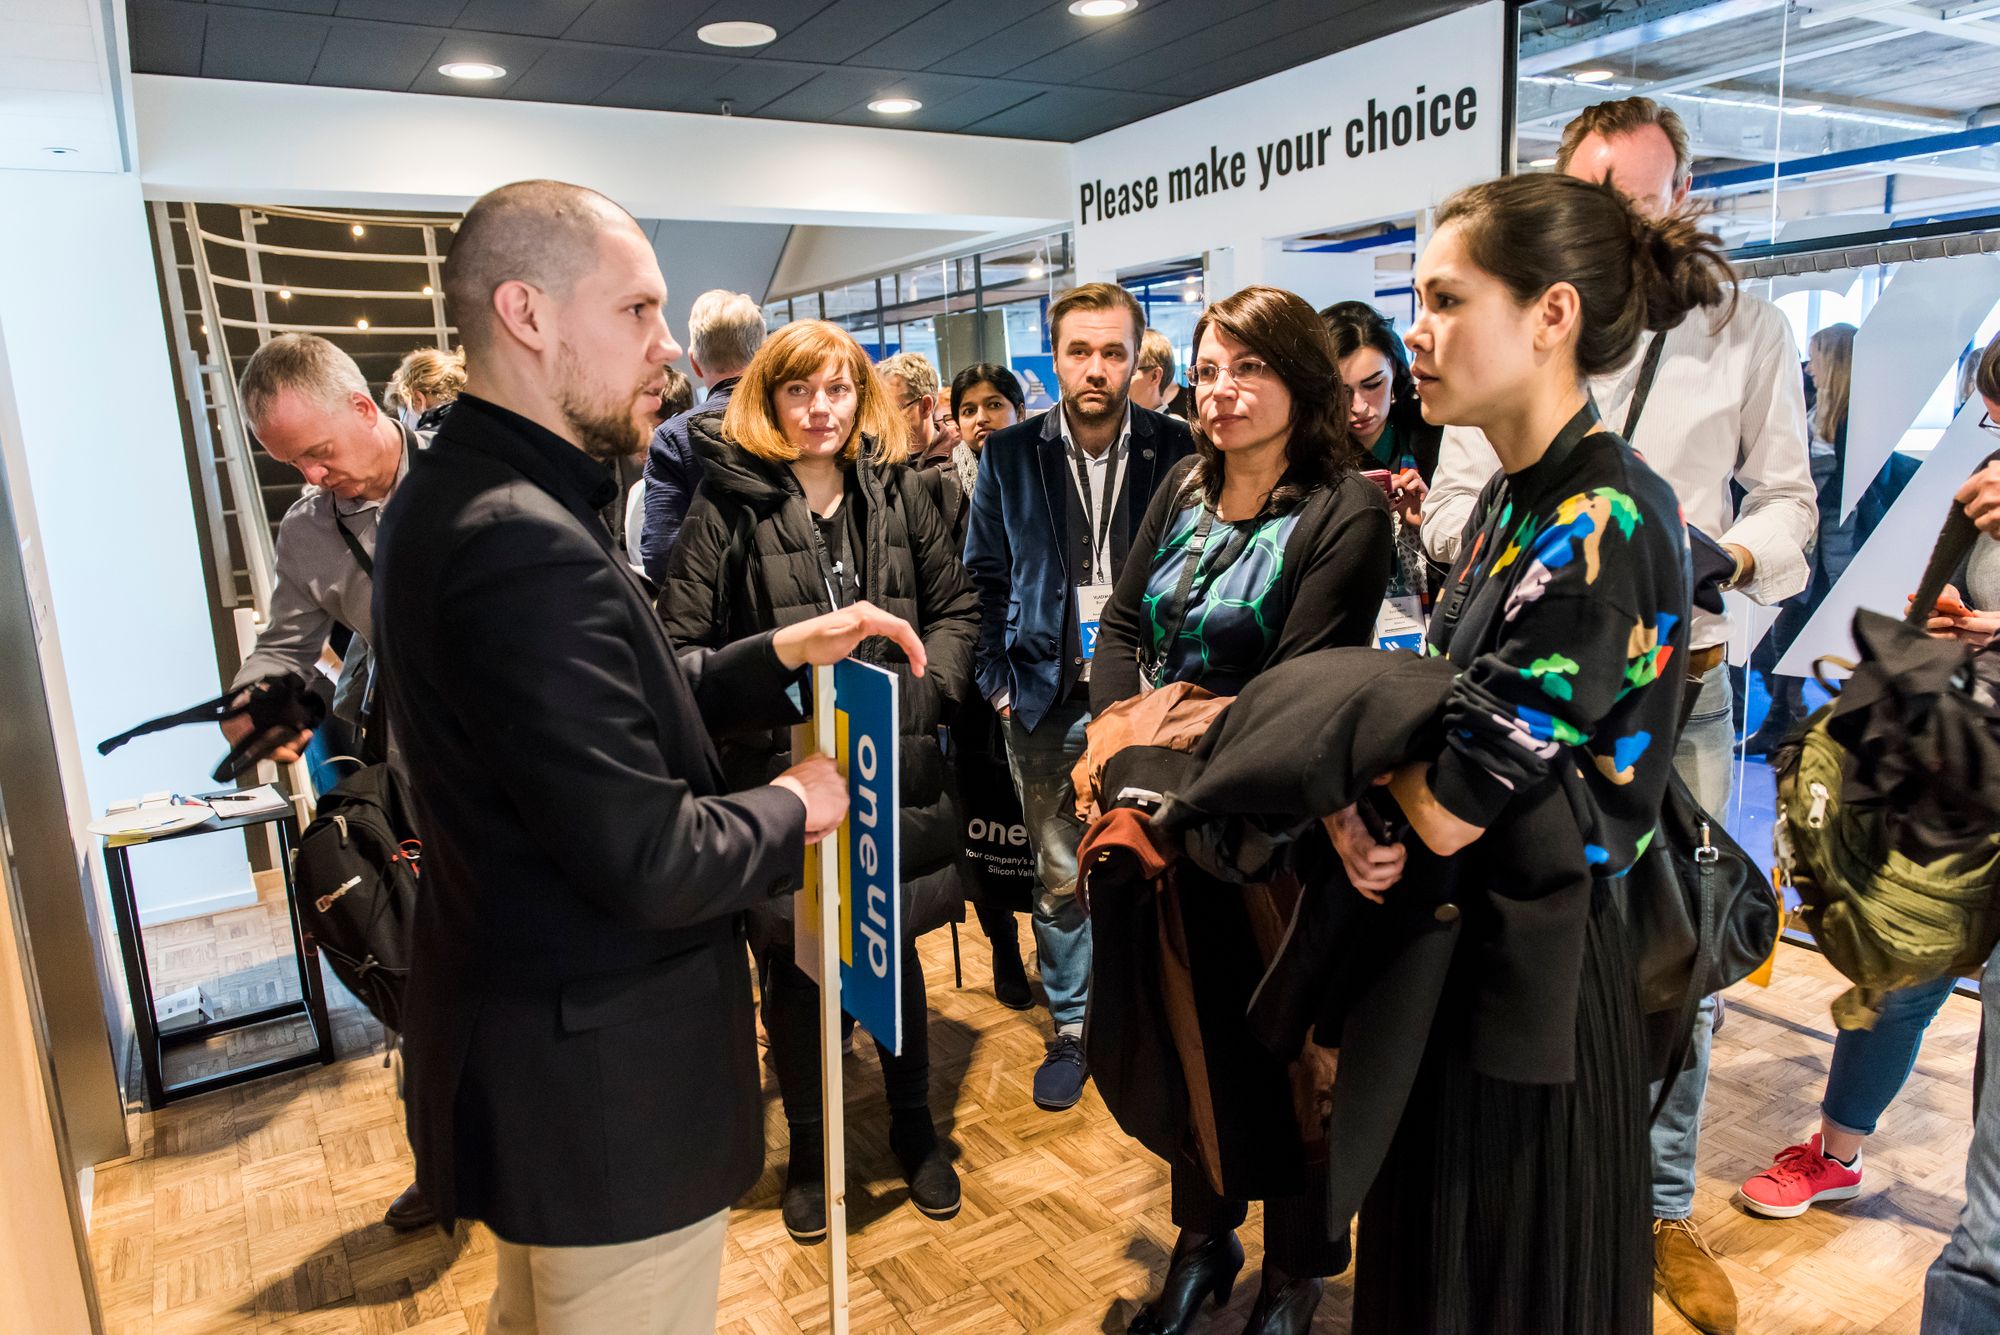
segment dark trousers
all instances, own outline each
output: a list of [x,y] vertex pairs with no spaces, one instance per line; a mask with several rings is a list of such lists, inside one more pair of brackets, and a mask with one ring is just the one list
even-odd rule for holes
[[[1291,1277],[1334,1276],[1347,1269],[1350,1258],[1348,1238],[1330,1239],[1326,1218],[1326,1185],[1323,1170],[1310,1173],[1299,1195],[1267,1199],[1264,1203],[1264,1245],[1267,1264]],[[1173,1221],[1178,1228],[1211,1235],[1241,1227],[1247,1215],[1247,1201],[1216,1195],[1199,1167],[1182,1155],[1171,1164],[1171,1208]]]
[[[762,976],[763,1015],[787,1121],[796,1125],[821,1121],[821,1072],[818,1048],[820,989],[796,964],[788,951],[774,952],[765,958]],[[905,943],[902,962],[904,986],[902,996],[903,1054],[896,1057],[877,1041],[888,1104],[892,1112],[928,1109],[929,1056],[925,980],[913,941]]]

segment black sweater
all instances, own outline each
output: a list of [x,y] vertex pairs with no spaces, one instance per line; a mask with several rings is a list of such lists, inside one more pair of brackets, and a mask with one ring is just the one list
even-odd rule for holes
[[[1394,564],[1393,526],[1381,491],[1357,475],[1348,472],[1334,486],[1317,488],[1299,504],[1297,521],[1284,543],[1281,571],[1265,607],[1277,610],[1280,621],[1260,669],[1323,648],[1368,644]],[[1140,651],[1151,651],[1153,632],[1146,601],[1155,565],[1169,554],[1165,545],[1187,503],[1181,496],[1196,459],[1177,464],[1156,492],[1130,548],[1136,559],[1127,560],[1102,618],[1092,670],[1091,699],[1094,714],[1141,691]],[[1218,523],[1201,566],[1207,572],[1231,525]],[[1241,686],[1241,675],[1209,687],[1229,695]]]

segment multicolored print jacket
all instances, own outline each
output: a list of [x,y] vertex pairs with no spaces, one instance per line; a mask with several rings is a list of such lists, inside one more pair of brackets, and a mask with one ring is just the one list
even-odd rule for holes
[[1497,473],[1484,490],[1431,626],[1429,652],[1446,654],[1462,670],[1445,713],[1448,743],[1431,780],[1440,803],[1480,828],[1495,825],[1516,795],[1532,790],[1567,764],[1580,776],[1578,811],[1588,861],[1597,878],[1622,876],[1651,842],[1679,721],[1691,582],[1685,525],[1673,492],[1617,435],[1601,430],[1578,439],[1569,431],[1535,464],[1514,474]]

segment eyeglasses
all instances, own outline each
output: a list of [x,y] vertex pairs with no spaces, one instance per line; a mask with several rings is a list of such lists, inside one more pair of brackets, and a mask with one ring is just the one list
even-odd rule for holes
[[1983,413],[1979,425],[1980,429],[1995,434],[2000,434],[2000,424],[1994,421],[1990,413]]
[[1188,383],[1194,388],[1213,389],[1225,372],[1238,388],[1253,388],[1262,383],[1270,371],[1265,362],[1252,358],[1245,358],[1228,367],[1209,362],[1197,363],[1189,368]]

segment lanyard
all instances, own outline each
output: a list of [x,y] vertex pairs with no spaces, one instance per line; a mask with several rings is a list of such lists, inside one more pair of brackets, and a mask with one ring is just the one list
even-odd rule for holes
[[1160,641],[1147,674],[1155,688],[1163,684],[1162,678],[1174,644],[1178,639],[1186,623],[1193,586],[1216,516],[1215,509],[1204,501],[1201,516],[1187,546],[1187,559],[1180,576],[1175,598],[1173,625]]
[[1649,397],[1663,357],[1667,331],[1655,332],[1648,349],[1620,436],[1629,444],[1633,443],[1633,437]]
[[[783,479],[787,488],[800,500],[806,512],[808,536],[833,609],[839,609],[847,604],[841,595],[846,588],[844,564],[832,558],[821,533],[817,517],[806,500],[803,488],[789,468],[783,468]],[[853,503],[852,498],[843,496],[842,507],[835,510],[835,519],[845,525],[844,507]]]
[[1108,455],[1106,492],[1100,507],[1094,504],[1089,461],[1081,448],[1069,442],[1077,488],[1087,526],[1095,507],[1099,512],[1091,551],[1092,583],[1110,582],[1109,538],[1116,498],[1122,476],[1119,466],[1124,441],[1113,442]]

